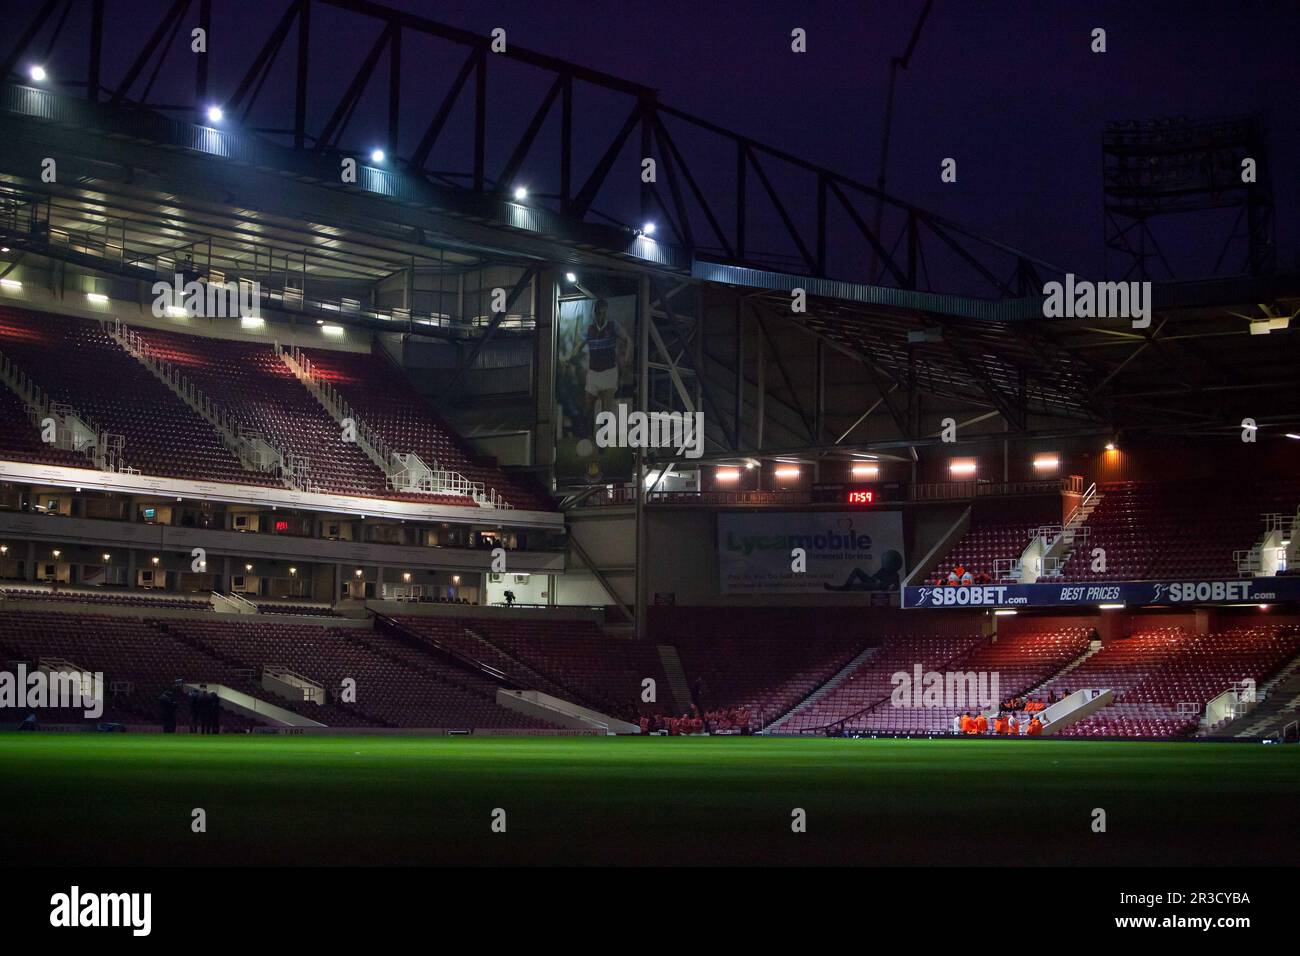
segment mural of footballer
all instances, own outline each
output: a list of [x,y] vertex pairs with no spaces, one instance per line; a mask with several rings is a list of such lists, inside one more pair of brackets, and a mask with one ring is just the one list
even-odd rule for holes
[[[567,360],[578,369],[583,348],[587,350],[587,366],[584,395],[587,436],[578,444],[578,454],[583,457],[601,453],[590,440],[596,433],[596,415],[602,411],[616,411],[616,396],[619,388],[621,367],[627,364],[633,345],[620,324],[609,320],[607,301],[603,298],[595,301],[592,320],[576,339],[573,350]],[[588,479],[599,480],[601,468],[594,460],[588,467]]]

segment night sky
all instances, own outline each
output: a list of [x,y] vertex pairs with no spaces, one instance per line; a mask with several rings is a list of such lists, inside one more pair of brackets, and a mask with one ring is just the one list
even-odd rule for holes
[[[1281,268],[1300,266],[1296,156],[1300,141],[1300,61],[1296,54],[1300,9],[1296,3],[966,2],[938,0],[897,89],[888,191],[1063,266],[1096,275],[1102,267],[1101,134],[1107,120],[1175,115],[1205,117],[1262,111],[1269,129]],[[511,42],[657,88],[662,101],[872,184],[879,159],[889,58],[902,52],[924,2],[816,3],[775,0],[741,4],[678,0],[613,3],[604,0],[453,2],[394,0],[391,5],[482,34],[503,26]],[[378,32],[351,15],[317,7],[311,124],[318,129]],[[249,26],[279,15],[284,1],[215,0],[219,10],[213,37],[212,90],[230,92],[269,27]],[[408,153],[465,55],[449,43],[405,48],[408,101],[399,153]],[[492,77],[489,168],[497,166],[550,83],[539,71],[510,65]],[[110,43],[105,73],[116,78],[130,53],[166,9],[162,0],[109,0]],[[359,149],[384,140],[386,68],[382,64],[344,143]],[[622,122],[631,101],[578,94],[579,142],[608,137]],[[288,46],[260,103],[253,124],[287,120],[294,50]],[[193,87],[183,59],[172,56],[150,99],[177,102],[169,91]],[[431,166],[465,169],[466,133],[449,128],[444,151]],[[1189,226],[1181,231],[1188,248],[1184,277],[1200,272],[1204,250],[1187,237],[1208,231]],[[71,47],[61,47],[49,61],[63,77],[82,68]],[[940,183],[939,160],[950,155],[958,160],[958,183]],[[808,54],[790,53],[790,30],[798,25],[808,31]],[[1090,53],[1090,30],[1107,29],[1108,53]],[[574,176],[580,181],[595,156],[593,145]],[[548,129],[538,146],[556,141]]]

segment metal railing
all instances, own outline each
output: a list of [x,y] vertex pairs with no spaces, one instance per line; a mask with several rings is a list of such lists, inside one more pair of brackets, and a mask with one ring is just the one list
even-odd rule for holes
[[248,472],[274,473],[290,488],[300,491],[312,491],[309,459],[285,454],[258,432],[247,428],[231,414],[208,396],[173,364],[155,354],[143,337],[116,317],[101,319],[101,324],[108,335],[216,430],[226,446]]
[[1058,492],[1083,494],[1083,476],[1074,475],[1065,478],[1037,480],[993,482],[976,479],[961,481],[918,483],[911,486],[909,494],[910,500],[919,501],[958,500],[985,497],[995,497]]
[[[9,357],[0,352],[0,380],[23,402],[27,416],[32,425],[43,432],[45,419],[52,419],[55,424],[54,447],[83,454],[101,471],[128,474],[140,474],[139,470],[128,466],[124,459],[125,438],[101,428],[92,418],[81,413],[69,404],[53,401],[48,394]],[[93,436],[93,440],[78,447],[75,428],[69,423],[74,420]]]
[[302,349],[295,345],[287,349],[276,342],[272,344],[276,353],[295,376],[321,404],[337,423],[350,419],[354,427],[357,445],[385,475],[389,489],[409,492],[451,495],[470,498],[481,507],[512,509],[513,505],[507,502],[493,489],[488,489],[484,483],[473,481],[456,471],[442,466],[435,460],[428,464],[413,452],[398,453],[374,428],[367,424],[333,384],[320,373]]

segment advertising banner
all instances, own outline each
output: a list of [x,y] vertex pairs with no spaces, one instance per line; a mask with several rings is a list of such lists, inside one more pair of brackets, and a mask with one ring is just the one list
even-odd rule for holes
[[1186,606],[1204,604],[1266,603],[1300,600],[1300,575],[1229,580],[1189,581],[1009,584],[950,587],[905,587],[903,594],[903,608],[987,607],[991,608],[1085,606],[1110,603],[1132,606]]
[[561,301],[556,334],[555,396],[560,426],[557,430],[555,472],[559,484],[596,483],[631,480],[636,456],[630,447],[600,447],[596,441],[596,415],[602,411],[617,412],[620,402],[634,408],[636,397],[636,300],[634,296]]
[[[722,513],[718,515],[720,587],[723,594],[808,594],[834,592],[883,592],[899,590],[904,561],[902,517],[900,512],[856,512],[765,513]],[[802,551],[802,559],[793,552]]]

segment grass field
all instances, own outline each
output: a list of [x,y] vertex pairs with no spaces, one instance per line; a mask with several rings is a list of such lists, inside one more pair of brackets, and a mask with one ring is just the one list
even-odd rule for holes
[[[1293,863],[1300,845],[1300,746],[1029,741],[638,738],[304,738],[234,735],[219,737],[0,734],[0,859],[6,864],[439,864],[538,863],[1225,864]],[[807,833],[791,832],[792,809],[807,811]],[[207,833],[191,833],[191,811],[206,810]],[[493,808],[506,810],[506,833],[490,832]],[[1106,810],[1106,833],[1092,832],[1092,810]]]

